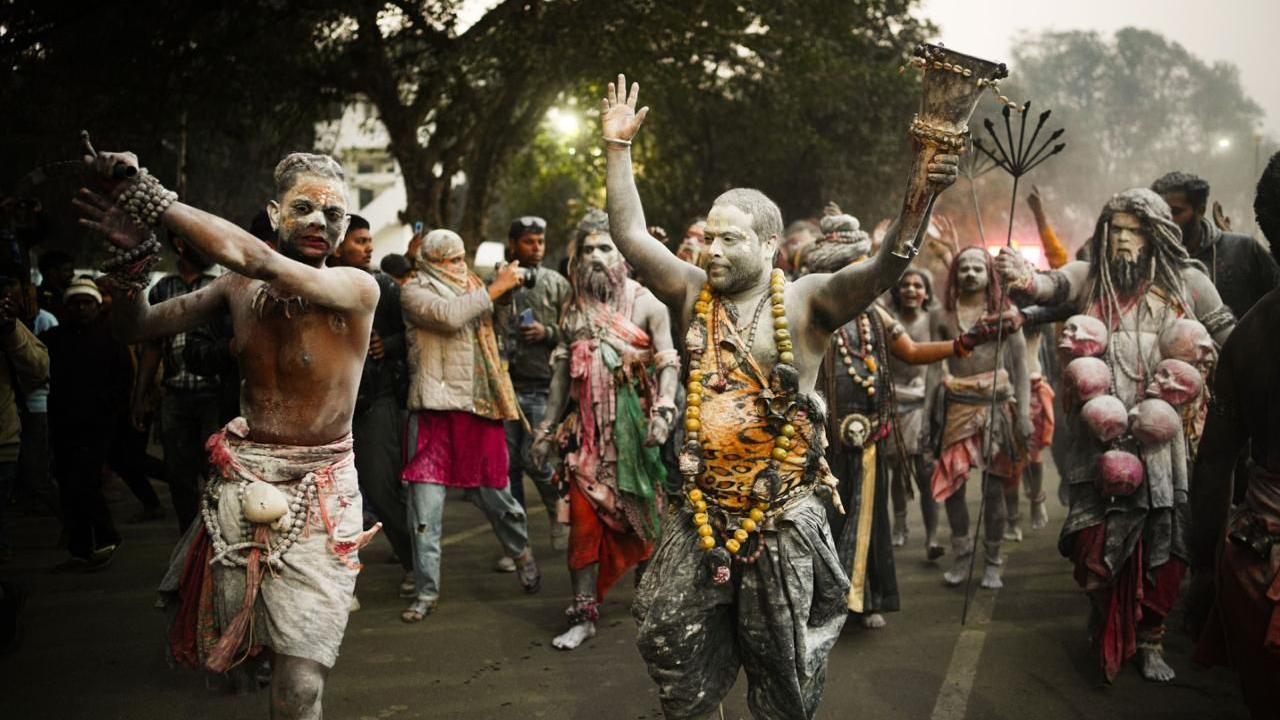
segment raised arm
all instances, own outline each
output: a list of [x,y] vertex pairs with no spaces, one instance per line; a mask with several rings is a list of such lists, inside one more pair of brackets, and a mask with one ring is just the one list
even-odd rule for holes
[[636,111],[639,83],[633,83],[628,97],[625,75],[619,74],[616,84],[611,82],[603,102],[602,119],[607,165],[607,208],[612,239],[625,258],[646,281],[646,286],[667,306],[682,312],[690,295],[698,293],[707,276],[701,269],[680,260],[667,247],[648,232],[631,162],[631,143],[648,112],[648,106]]
[[[325,269],[308,265],[282,255],[233,223],[175,200],[158,218],[158,222],[185,239],[212,260],[244,276],[273,283],[279,294],[299,296],[314,304],[343,312],[372,312],[379,293],[376,281],[367,273],[354,268]],[[105,235],[110,242],[129,251],[147,239],[147,234],[121,205],[83,187],[75,204],[82,215],[81,224]],[[306,232],[318,235],[340,235],[346,220],[345,207],[337,203],[324,206],[299,196],[284,208],[274,208],[276,222],[286,217]],[[137,157],[131,153],[101,153],[84,159],[106,179],[119,166],[138,168]],[[128,190],[128,183],[142,182],[140,171],[135,180],[107,184],[115,197]]]
[[[868,260],[829,274],[813,274],[797,280],[796,289],[808,298],[811,331],[825,337],[863,312],[873,300],[887,290],[901,275],[917,252],[922,238],[928,227],[932,206],[930,202],[919,209],[904,207],[898,218],[890,227],[877,254]],[[958,174],[958,156],[940,153],[935,155],[927,166],[927,188],[935,195],[953,184]]]

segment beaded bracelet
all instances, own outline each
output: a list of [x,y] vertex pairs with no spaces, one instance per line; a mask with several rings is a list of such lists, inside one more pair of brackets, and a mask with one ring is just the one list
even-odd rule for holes
[[160,217],[178,197],[176,193],[167,189],[143,167],[132,182],[126,185],[116,198],[116,204],[126,210],[140,226],[157,226]]
[[101,267],[105,280],[122,289],[131,297],[149,285],[151,268],[158,262],[161,245],[153,232],[148,239],[131,249],[127,250],[112,245],[108,246],[112,255]]

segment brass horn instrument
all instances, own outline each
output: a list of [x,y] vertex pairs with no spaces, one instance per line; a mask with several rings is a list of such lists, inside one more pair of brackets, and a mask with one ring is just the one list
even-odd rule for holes
[[[998,93],[998,81],[1008,76],[1006,65],[963,54],[938,45],[924,43],[916,47],[909,65],[923,70],[923,91],[920,109],[911,122],[909,130],[915,151],[903,209],[903,220],[894,254],[909,259],[918,252],[922,227],[936,197],[936,192],[929,188],[927,167],[937,153],[963,155],[969,142],[968,123],[983,92],[992,89]],[[1002,95],[1001,102],[1008,102]]]

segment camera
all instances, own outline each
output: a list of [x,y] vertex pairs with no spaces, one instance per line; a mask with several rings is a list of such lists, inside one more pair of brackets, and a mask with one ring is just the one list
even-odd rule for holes
[[[517,275],[520,277],[521,283],[525,288],[531,288],[535,287],[537,280],[537,268],[530,268],[521,267],[516,269]],[[508,264],[504,262],[495,264],[495,272],[500,270]]]

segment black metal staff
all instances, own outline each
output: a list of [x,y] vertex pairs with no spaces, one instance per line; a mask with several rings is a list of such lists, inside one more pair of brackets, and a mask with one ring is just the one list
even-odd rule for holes
[[985,174],[997,166],[987,155],[976,152],[969,152],[964,155],[961,163],[960,170],[968,180],[969,188],[979,234],[982,244],[986,246],[985,230],[976,187],[976,179]]
[[[1012,248],[1012,232],[1020,178],[1065,148],[1065,143],[1054,143],[1066,130],[1058,128],[1037,147],[1037,138],[1052,113],[1049,109],[1042,112],[1029,140],[1026,133],[1027,119],[1031,104],[1028,100],[1021,109],[1021,119],[1015,145],[1015,134],[1012,126],[1010,106],[1006,105],[1002,110],[1007,148],[996,133],[995,124],[990,118],[985,120],[984,126],[995,145],[995,152],[985,146],[981,139],[973,139],[974,147],[1013,178],[1012,192],[1006,246]],[[997,292],[997,332],[992,383],[992,396],[984,446],[984,465],[981,479],[979,512],[974,532],[973,545],[965,588],[965,598],[962,613],[962,625],[966,624],[971,598],[971,585],[986,502],[985,490],[989,477],[993,451],[993,431],[997,408],[996,378],[1001,364],[1001,355],[1004,337],[1004,324],[1002,314],[1004,302],[1003,284]],[[978,166],[976,159],[971,165]]]

